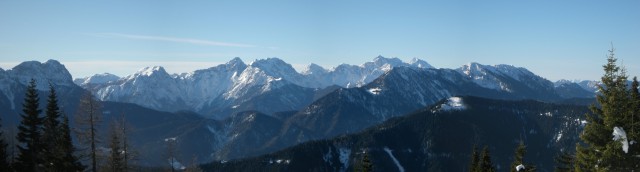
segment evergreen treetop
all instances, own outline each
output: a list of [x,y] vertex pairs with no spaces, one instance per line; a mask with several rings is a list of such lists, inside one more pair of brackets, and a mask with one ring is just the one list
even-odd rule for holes
[[60,133],[63,134],[59,137],[60,139],[59,144],[56,146],[60,149],[63,154],[61,155],[62,161],[61,169],[68,171],[83,171],[85,168],[80,162],[79,158],[74,155],[76,149],[73,143],[71,135],[71,130],[69,126],[69,119],[67,115],[62,115],[62,123],[60,126]]
[[48,97],[45,111],[45,115],[43,123],[43,134],[40,140],[43,144],[42,153],[41,151],[42,156],[45,161],[44,164],[45,164],[44,168],[48,171],[56,171],[56,169],[62,169],[63,159],[63,154],[62,150],[57,146],[61,144],[59,138],[62,134],[60,131],[60,109],[58,105],[58,101],[56,92],[52,84],[49,84],[49,93]]
[[17,139],[21,144],[17,145],[19,152],[15,166],[17,171],[38,171],[39,167],[42,163],[42,159],[40,153],[43,146],[39,139],[41,138],[42,132],[43,119],[40,115],[42,111],[39,107],[39,101],[38,92],[36,89],[36,81],[32,78],[27,88],[23,105],[23,113],[20,115],[22,119],[18,129]]
[[[638,140],[638,136],[635,133],[635,128],[640,127],[634,120],[638,117],[638,100],[636,91],[638,87],[629,89],[628,90],[626,69],[620,67],[616,64],[617,60],[614,53],[615,49],[611,48],[607,57],[607,64],[603,65],[604,74],[598,87],[597,101],[599,106],[594,105],[590,106],[591,114],[586,114],[587,123],[580,137],[582,142],[577,144],[576,149],[576,158],[574,166],[575,171],[627,171],[640,168],[638,165],[638,159],[633,156],[638,154],[639,144],[630,144],[630,142]],[[627,132],[626,139],[620,140],[613,140],[613,131],[615,127]],[[625,151],[623,145],[630,145]]]
[[474,143],[472,150],[471,159],[471,163],[469,169],[470,172],[475,172],[480,170],[478,170],[479,164],[479,156],[477,151],[478,151],[476,146]]
[[480,156],[480,161],[479,163],[478,172],[495,172],[496,170],[493,164],[490,156],[490,152],[488,146],[485,146],[482,151],[481,155]]

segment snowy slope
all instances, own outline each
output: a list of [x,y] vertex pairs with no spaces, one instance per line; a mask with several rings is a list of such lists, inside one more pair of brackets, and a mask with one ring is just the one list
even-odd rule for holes
[[549,100],[558,99],[559,97],[555,92],[554,85],[552,82],[535,74],[524,68],[510,65],[484,65],[476,63],[469,63],[457,69],[456,70],[478,85],[485,88],[514,93],[519,93],[523,95],[523,98],[527,97],[540,100]]
[[328,70],[322,68],[316,65],[311,65],[302,73],[307,76],[319,81],[322,81],[317,85],[324,87],[332,85],[336,85],[347,88],[358,87],[368,84],[386,72],[387,72],[396,67],[429,68],[433,68],[432,66],[423,60],[415,58],[408,63],[406,63],[397,58],[387,58],[379,56],[370,61],[358,66],[354,65],[343,64]]
[[80,86],[92,84],[103,84],[116,81],[120,79],[121,78],[117,76],[109,73],[103,73],[101,74],[95,74],[95,75],[83,78],[80,78],[74,79],[74,83]]
[[560,80],[553,83],[556,91],[561,97],[566,98],[591,98],[595,97],[595,91],[591,90],[588,90],[584,87],[577,83],[567,80]]
[[[298,125],[313,131],[317,131],[322,135],[321,139],[346,133],[355,132],[394,117],[402,115],[433,104],[443,99],[449,100],[449,102],[440,102],[447,105],[444,111],[465,109],[465,102],[451,97],[469,95],[496,99],[519,100],[523,99],[546,100],[556,100],[560,98],[555,92],[552,83],[529,72],[522,68],[517,68],[510,66],[485,66],[476,63],[471,71],[444,69],[420,69],[409,67],[397,67],[379,77],[372,82],[364,86],[356,88],[342,88],[330,93],[307,106],[287,120]],[[502,82],[505,89],[494,86],[499,86]]]
[[[95,93],[99,99],[104,100],[132,103],[160,109],[160,107],[168,106],[177,107],[184,107],[184,98],[180,95],[184,95],[184,91],[173,77],[167,73],[163,67],[156,66],[154,67],[147,67],[140,70],[134,74],[123,78],[116,82],[106,83],[105,87],[98,89]],[[120,101],[124,99],[125,101]]]
[[[418,70],[435,69],[424,60],[414,59],[407,63],[397,58],[387,58],[379,56],[361,65],[343,64],[330,69],[326,69],[316,64],[310,64],[305,70],[298,72],[289,64],[277,58],[260,59],[246,64],[239,58],[235,58],[228,62],[217,66],[188,73],[170,75],[161,67],[145,68],[134,74],[120,79],[90,87],[101,100],[134,103],[147,107],[167,111],[192,110],[209,117],[221,119],[238,110],[258,110],[247,108],[237,108],[249,104],[257,105],[266,103],[278,110],[299,110],[313,101],[313,92],[303,88],[320,89],[332,86],[339,86],[345,88],[363,87],[394,69],[399,67]],[[367,90],[378,90],[374,93],[382,95],[389,90],[388,85],[399,84],[393,82],[408,82],[407,86],[392,89],[424,106],[446,97],[453,96],[451,90],[464,90],[458,86],[472,83],[474,89],[483,88],[494,91],[482,90],[474,95],[488,95],[499,98],[508,97],[522,99],[554,100],[560,98],[556,91],[553,83],[523,68],[509,65],[484,65],[476,63],[470,63],[454,70],[431,70],[432,74],[419,74],[423,77],[406,77],[413,72],[404,73],[398,71],[395,81],[387,81],[386,85],[372,86]],[[255,102],[256,97],[260,97],[265,102]],[[268,94],[272,97],[263,97]]]
[[[294,85],[307,88],[319,89],[335,85],[343,87],[356,87],[369,83],[394,67],[403,66],[418,68],[431,68],[432,66],[422,60],[414,59],[409,63],[402,62],[399,58],[386,58],[379,56],[372,61],[359,66],[347,65],[341,65],[332,69],[325,69],[318,65],[310,64],[307,70],[299,73],[289,64],[277,58],[260,59],[246,64],[239,58],[235,58],[228,62],[208,69],[199,70],[189,73],[169,75],[162,67],[150,67],[142,69],[136,73],[119,79],[113,82],[112,78],[100,80],[98,76],[78,80],[79,85],[92,90],[100,100],[133,103],[147,107],[167,111],[192,110],[216,118],[221,118],[230,114],[213,115],[209,113],[219,113],[247,102],[258,96],[269,93],[289,85]],[[275,98],[281,99],[285,97],[313,95],[313,92],[300,92],[284,93],[289,95],[281,95]],[[296,110],[304,106],[311,101],[306,99],[287,110]],[[89,83],[93,84],[90,88]]]

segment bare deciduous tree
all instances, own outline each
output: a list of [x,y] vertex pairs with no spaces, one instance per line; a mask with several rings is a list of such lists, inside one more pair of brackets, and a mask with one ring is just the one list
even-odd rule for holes
[[98,165],[98,158],[97,145],[101,142],[98,136],[97,130],[101,123],[102,113],[101,106],[100,102],[93,97],[91,93],[88,92],[81,98],[75,118],[76,126],[74,131],[77,135],[79,140],[83,147],[85,154],[82,158],[90,158],[91,164],[91,171],[96,172]]

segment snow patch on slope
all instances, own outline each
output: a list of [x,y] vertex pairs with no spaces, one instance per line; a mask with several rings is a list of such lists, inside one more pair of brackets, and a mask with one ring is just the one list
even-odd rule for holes
[[374,95],[379,95],[381,93],[382,89],[378,88],[371,88],[367,91],[370,93]]
[[557,132],[556,138],[556,142],[559,142],[563,135],[562,131],[561,130],[558,134]]
[[330,150],[326,153],[328,154],[323,155],[323,160],[328,163],[329,163],[329,166],[332,166],[332,162],[331,160],[333,157],[332,153],[332,149],[328,149]]
[[392,153],[392,149],[391,151],[388,147],[384,147],[384,151],[391,157],[400,172],[404,172],[406,170],[403,167],[395,157]]
[[173,157],[169,159],[168,158],[169,163],[172,167],[173,169],[184,170],[187,168],[178,161]]
[[351,153],[351,150],[347,148],[339,148],[339,157],[340,161],[343,166],[343,167],[341,171],[345,171],[348,168],[349,164],[349,157]]
[[553,113],[551,112],[547,112],[545,113],[541,113],[538,115],[543,116],[553,117]]
[[447,100],[443,105],[442,103],[438,109],[440,111],[457,111],[464,110],[466,109],[466,105],[464,103],[462,98],[460,97],[451,97],[447,99]]

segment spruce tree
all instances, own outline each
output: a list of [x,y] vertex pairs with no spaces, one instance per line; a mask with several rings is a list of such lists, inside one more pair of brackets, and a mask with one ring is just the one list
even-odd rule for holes
[[520,142],[518,146],[515,151],[514,161],[512,163],[510,169],[511,172],[515,172],[517,171],[516,168],[518,165],[524,165],[524,161],[523,160],[524,156],[526,153],[526,146],[525,146],[523,141],[521,139]]
[[36,89],[36,81],[32,78],[27,88],[23,105],[23,112],[20,116],[22,117],[21,123],[18,127],[19,130],[17,136],[17,140],[21,143],[17,145],[19,152],[16,163],[15,168],[18,171],[39,171],[42,160],[40,156],[42,151],[42,145],[40,141],[42,133],[43,118],[40,117],[41,111],[39,108],[39,101],[38,92]]
[[[598,91],[597,100],[600,106],[592,105],[590,114],[586,114],[587,123],[580,137],[582,142],[577,144],[576,151],[575,171],[627,171],[638,168],[637,158],[634,156],[637,151],[638,147],[631,144],[626,153],[623,148],[623,142],[627,142],[638,140],[633,129],[637,126],[631,121],[635,117],[633,105],[634,99],[632,95],[633,89],[627,90],[627,78],[625,69],[616,65],[615,51],[612,47],[607,58],[607,64],[603,65],[604,70],[604,74],[598,87]],[[626,140],[614,140],[612,135],[615,126],[629,133]]]
[[525,166],[524,172],[525,171],[535,171],[535,166],[525,162],[524,159],[524,157],[526,153],[526,145],[525,145],[523,140],[520,140],[520,142],[518,146],[515,151],[514,160],[511,165],[510,171],[515,172],[517,171],[516,167],[519,165],[521,165]]
[[481,155],[480,156],[480,161],[478,165],[478,171],[483,172],[495,172],[496,170],[492,163],[488,146],[485,146],[482,151]]
[[8,146],[8,145],[5,140],[4,134],[4,130],[2,130],[1,123],[1,118],[0,121],[0,169],[3,169],[7,171],[11,171],[11,164],[9,160],[9,155],[7,150]]
[[[629,117],[631,119],[627,119],[630,123],[630,131],[627,131],[628,137],[630,142],[635,140],[636,142],[640,141],[640,132],[636,131],[640,128],[640,94],[639,90],[640,84],[637,79],[637,77],[634,77],[632,83],[630,91],[630,105],[629,109],[631,110]],[[629,145],[629,154],[636,155],[640,155],[640,144],[636,143]]]
[[474,143],[471,156],[471,161],[469,169],[470,172],[476,172],[480,170],[478,170],[479,164],[479,156],[477,151],[478,151],[476,146]]
[[56,169],[62,169],[62,164],[63,162],[62,157],[62,153],[58,147],[60,139],[59,137],[63,134],[59,132],[60,126],[59,118],[61,113],[58,105],[58,101],[57,97],[56,92],[52,84],[48,84],[50,89],[45,112],[45,116],[43,124],[43,134],[41,139],[40,139],[43,144],[43,148],[42,157],[44,158],[45,162],[44,161],[46,171],[56,171]]
[[572,172],[573,170],[574,158],[575,160],[574,156],[569,153],[565,151],[563,151],[554,158],[554,159],[556,163],[555,172]]
[[59,137],[60,139],[59,143],[57,146],[59,150],[63,153],[61,159],[62,159],[61,170],[57,171],[83,171],[85,167],[80,163],[79,158],[74,155],[76,149],[73,144],[71,135],[71,131],[69,125],[69,121],[68,116],[64,115],[62,117],[62,123],[60,126],[60,133],[63,134]]
[[369,172],[373,171],[373,165],[370,160],[369,158],[369,154],[366,152],[364,152],[363,158],[360,163],[360,171],[363,172]]

